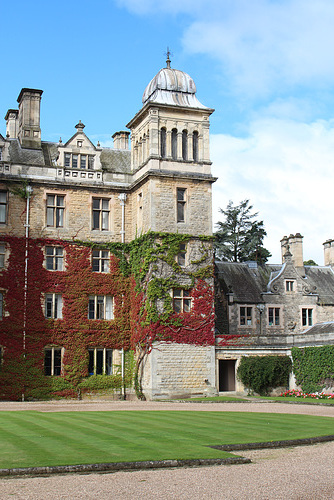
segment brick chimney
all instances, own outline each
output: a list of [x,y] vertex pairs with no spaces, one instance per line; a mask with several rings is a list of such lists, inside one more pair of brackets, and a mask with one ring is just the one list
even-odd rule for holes
[[114,141],[114,149],[118,149],[127,150],[129,149],[129,138],[130,132],[126,131],[120,131],[113,134],[112,137]]
[[41,97],[43,90],[23,88],[20,93],[17,100],[19,104],[19,110],[18,119],[19,123],[18,134],[18,138],[22,147],[33,149],[41,149],[40,109]]
[[334,240],[332,239],[328,239],[330,240],[326,240],[324,244],[323,242],[324,248],[324,265],[334,267]]

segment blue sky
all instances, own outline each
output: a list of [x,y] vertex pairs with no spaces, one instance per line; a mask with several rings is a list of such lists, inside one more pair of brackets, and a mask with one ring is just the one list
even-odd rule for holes
[[[68,0],[27,2],[18,0],[1,4],[2,37],[0,92],[0,115],[4,117],[8,109],[17,107],[16,99],[22,87],[38,88],[44,90],[41,115],[42,139],[51,141],[66,140],[75,132],[74,126],[80,118],[86,125],[85,132],[95,142],[111,146],[111,134],[123,128],[140,108],[142,94],[147,84],[165,63],[166,46],[172,50],[172,66],[191,74],[197,86],[197,96],[202,103],[216,109],[211,118],[211,155],[214,175],[219,178],[214,187],[214,222],[220,219],[218,208],[225,207],[230,199],[237,203],[248,197],[264,223],[268,234],[265,245],[273,255],[271,262],[280,262],[280,240],[284,235],[299,232],[304,235],[304,258],[323,264],[323,241],[334,237],[332,198],[334,161],[334,59],[332,54],[334,42],[334,2],[330,0],[170,0],[161,3],[156,0]],[[5,135],[5,120],[0,132]]]

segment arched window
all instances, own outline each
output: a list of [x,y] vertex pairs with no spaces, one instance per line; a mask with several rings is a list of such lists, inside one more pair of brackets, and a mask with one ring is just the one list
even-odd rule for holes
[[177,158],[177,129],[172,129],[171,140],[172,138],[172,157],[175,161]]
[[166,157],[166,128],[161,128],[160,135],[160,141],[161,157],[164,158]]
[[199,132],[195,131],[193,133],[193,160],[197,162],[198,160],[198,133]]
[[182,135],[182,157],[185,162],[188,158],[188,135],[187,130],[183,130]]

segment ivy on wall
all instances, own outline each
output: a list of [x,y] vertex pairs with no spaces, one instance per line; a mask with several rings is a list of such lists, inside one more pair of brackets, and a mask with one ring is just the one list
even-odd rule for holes
[[320,391],[326,386],[330,387],[334,386],[334,345],[328,345],[329,346],[299,348],[293,347],[291,351],[293,362],[293,370],[297,384],[302,388],[303,392],[310,393]]
[[[37,239],[28,239],[29,259],[25,330],[25,347],[23,341],[24,307],[24,295],[25,239],[9,236],[1,238],[11,248],[7,265],[0,275],[0,285],[5,294],[3,319],[0,324],[0,345],[5,351],[0,377],[0,399],[20,399],[23,393],[25,398],[44,397],[48,394],[73,396],[87,385],[91,388],[94,384],[94,378],[88,379],[88,348],[133,349],[137,351],[135,377],[135,384],[138,396],[143,398],[141,383],[143,361],[150,352],[154,342],[160,340],[201,345],[214,345],[214,322],[212,276],[213,271],[210,238],[200,237],[200,257],[184,269],[177,264],[176,259],[181,243],[189,242],[192,236],[166,233],[147,233],[129,244],[111,243],[101,245],[89,242]],[[89,295],[110,295],[114,297],[114,320],[88,320],[88,305]],[[45,346],[58,346],[64,348],[62,377],[47,377],[43,376],[44,350]],[[66,258],[65,271],[47,271],[44,266],[44,245],[58,245],[63,247]],[[192,289],[193,306],[190,313],[177,314],[173,311],[171,293],[173,286]],[[63,296],[62,319],[46,319],[43,312],[44,293],[57,293]],[[93,247],[105,248],[111,251],[109,273],[91,272],[91,251]],[[117,386],[117,376],[113,382],[95,378],[96,389],[104,384]],[[127,383],[131,385],[131,376],[127,376]]]

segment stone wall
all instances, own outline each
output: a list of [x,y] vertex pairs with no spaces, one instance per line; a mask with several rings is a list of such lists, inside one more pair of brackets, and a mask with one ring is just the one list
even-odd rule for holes
[[179,398],[192,396],[215,395],[216,391],[215,386],[215,378],[214,347],[210,346],[198,346],[186,344],[181,344],[162,342],[155,344],[153,349],[146,362],[144,371],[143,384],[144,393],[147,399]]

